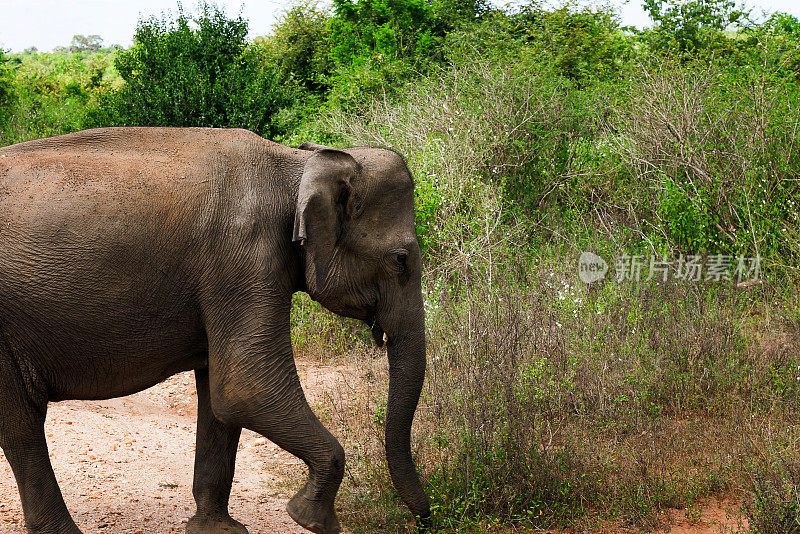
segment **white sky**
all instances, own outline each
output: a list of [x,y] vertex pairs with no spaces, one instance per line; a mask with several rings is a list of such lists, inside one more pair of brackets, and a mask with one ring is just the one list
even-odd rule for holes
[[[74,34],[99,34],[103,39],[105,45],[118,44],[129,47],[138,20],[167,11],[177,12],[177,0],[0,0],[0,48],[18,52],[32,46],[46,52],[57,46],[68,46]],[[228,16],[235,16],[241,11],[250,24],[250,37],[267,34],[282,12],[294,4],[293,0],[217,0],[216,4],[225,7]],[[641,8],[641,0],[605,0],[619,11],[623,24],[641,27],[648,25],[649,20]],[[800,0],[750,0],[745,3],[757,12],[763,10],[788,12],[800,18]],[[184,0],[183,4],[186,11],[192,13],[196,4],[195,0]],[[498,5],[506,2],[494,0]]]

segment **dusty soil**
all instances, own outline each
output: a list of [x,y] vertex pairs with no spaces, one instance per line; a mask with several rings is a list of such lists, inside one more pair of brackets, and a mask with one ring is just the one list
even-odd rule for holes
[[[106,401],[67,401],[51,404],[48,410],[46,431],[51,460],[66,502],[76,523],[86,534],[97,532],[154,534],[184,532],[185,521],[196,511],[191,491],[195,445],[196,397],[193,373],[181,373],[152,388],[130,396]],[[300,484],[299,476],[305,474],[305,464],[257,434],[244,429],[240,443],[230,505],[231,515],[246,525],[252,533],[298,533],[307,532],[293,522],[285,512],[285,504]],[[0,450],[0,534],[23,533],[23,515],[13,474]],[[297,363],[309,400],[313,404],[321,392],[333,387],[338,374],[316,365],[312,373],[303,362]],[[287,485],[286,479],[297,481]]]
[[747,524],[745,519],[738,514],[739,506],[737,501],[732,499],[726,500],[719,500],[713,499],[705,502],[701,506],[688,510],[673,510],[668,513],[669,533],[674,534],[727,534],[747,531]]
[[[191,492],[195,442],[196,396],[193,373],[181,373],[152,388],[127,397],[98,402],[66,401],[50,405],[46,422],[46,432],[54,469],[69,509],[79,527],[86,533],[158,534],[184,532],[185,521],[196,511]],[[255,433],[244,430],[240,442],[230,505],[231,515],[246,525],[251,533],[293,534],[306,532],[289,518],[284,508],[288,499],[300,485],[306,471],[302,462]],[[712,534],[737,532],[742,527],[735,513],[735,502],[711,500],[688,512],[679,510],[665,512],[666,531],[675,534]],[[0,450],[0,534],[24,534],[23,517],[16,486],[11,470]],[[299,360],[298,368],[309,402],[313,405],[322,403],[324,393],[334,391],[347,374],[344,369]],[[623,528],[602,531],[615,534],[629,532]]]

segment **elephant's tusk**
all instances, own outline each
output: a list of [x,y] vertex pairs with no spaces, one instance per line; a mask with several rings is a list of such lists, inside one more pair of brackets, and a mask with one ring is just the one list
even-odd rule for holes
[[383,336],[383,340],[384,344],[388,343],[388,336],[384,331]]

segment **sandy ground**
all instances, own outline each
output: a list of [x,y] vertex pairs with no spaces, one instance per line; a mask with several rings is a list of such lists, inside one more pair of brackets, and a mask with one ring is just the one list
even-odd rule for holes
[[693,509],[688,515],[685,510],[672,510],[667,512],[669,525],[666,530],[671,534],[726,534],[747,532],[747,521],[739,515],[739,503],[734,499],[724,500],[711,499],[703,503],[701,507]]
[[[191,491],[195,444],[196,396],[193,373],[181,373],[152,388],[130,396],[106,401],[67,401],[51,404],[48,409],[46,431],[51,460],[68,508],[79,527],[88,534],[94,532],[155,534],[183,532],[186,520],[196,511]],[[286,473],[305,474],[305,467],[300,461],[257,434],[244,429],[240,443],[230,505],[231,516],[247,525],[251,533],[297,533],[308,532],[295,524],[285,512],[284,505],[297,488],[285,486]],[[23,533],[23,516],[15,482],[9,465],[0,450],[0,534]],[[327,379],[336,380],[336,375],[316,367],[309,377],[308,367],[299,361],[298,365],[310,402],[314,403],[318,392],[325,389]]]
[[[196,396],[193,373],[183,373],[147,390],[127,397],[98,402],[66,401],[49,405],[46,430],[51,460],[67,504],[78,526],[86,533],[158,534],[184,532],[185,521],[196,511],[191,493],[195,440]],[[286,480],[295,480],[298,488],[306,467],[300,461],[257,434],[244,430],[240,441],[230,506],[231,515],[246,525],[252,534],[263,533],[293,534],[307,532],[289,518],[283,507],[297,488],[287,486]],[[675,534],[712,534],[738,532],[741,526],[733,513],[735,502],[710,500],[687,517],[683,510],[666,511],[667,532]],[[16,486],[11,470],[0,450],[0,534],[24,534],[23,517]],[[343,380],[341,369],[299,361],[297,367],[311,405],[321,401],[324,392],[336,389],[335,381]],[[623,528],[604,531],[610,534],[630,532]]]

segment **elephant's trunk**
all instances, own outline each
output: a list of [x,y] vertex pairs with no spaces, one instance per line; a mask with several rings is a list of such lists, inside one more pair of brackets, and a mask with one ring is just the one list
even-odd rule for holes
[[430,514],[430,502],[420,483],[415,464],[411,456],[410,441],[410,434],[412,423],[424,380],[426,360],[424,312],[420,304],[419,311],[414,312],[398,329],[386,328],[388,335],[387,348],[390,372],[390,380],[386,418],[385,439],[387,461],[392,480],[399,494],[414,515],[424,518]]

